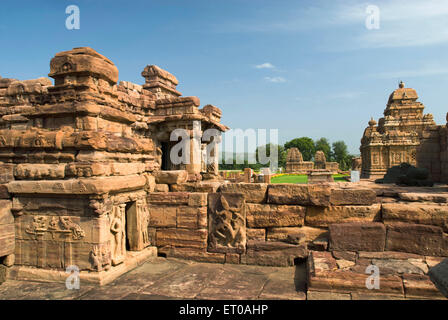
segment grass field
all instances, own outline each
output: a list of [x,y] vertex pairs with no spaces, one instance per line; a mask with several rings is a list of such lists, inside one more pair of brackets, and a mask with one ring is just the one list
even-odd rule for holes
[[[299,184],[301,183],[303,184],[308,182],[308,180],[307,175],[284,175],[282,176],[274,177],[271,179],[271,183],[295,183]],[[337,182],[344,182],[346,181],[343,177],[346,175],[337,174],[333,175],[334,181]]]

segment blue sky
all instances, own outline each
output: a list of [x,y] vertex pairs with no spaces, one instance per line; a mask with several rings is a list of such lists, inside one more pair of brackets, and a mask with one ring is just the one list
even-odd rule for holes
[[[27,79],[48,75],[49,62],[56,52],[82,46],[89,46],[111,59],[118,67],[121,80],[144,83],[140,73],[147,64],[156,64],[174,74],[180,81],[178,88],[185,96],[194,95],[200,97],[202,105],[213,104],[224,110],[222,122],[232,128],[279,129],[279,141],[283,143],[296,137],[308,136],[314,139],[326,136],[330,141],[345,140],[351,153],[359,153],[360,139],[370,117],[379,118],[385,108],[388,96],[397,86],[399,80],[416,89],[426,107],[425,112],[433,114],[437,123],[443,124],[448,110],[446,95],[448,84],[448,2],[444,0],[393,0],[351,1],[213,0],[113,1],[28,1],[2,2],[0,14],[0,76]],[[81,30],[67,30],[65,7],[73,4],[80,8]],[[368,30],[365,25],[367,6],[374,4],[380,9],[380,29]]]

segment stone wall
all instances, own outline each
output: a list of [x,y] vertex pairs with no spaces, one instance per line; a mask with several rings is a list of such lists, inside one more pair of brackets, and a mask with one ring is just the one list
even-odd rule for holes
[[[151,232],[156,234],[156,245],[164,255],[189,258],[204,261],[283,266],[292,265],[296,260],[307,259],[309,251],[371,251],[375,252],[396,251],[432,256],[448,256],[448,204],[424,194],[415,195],[409,194],[404,189],[388,191],[384,189],[376,190],[364,187],[336,184],[318,184],[314,185],[280,184],[224,183],[214,192],[153,193],[148,195],[151,217],[156,214],[158,218],[153,223]],[[189,190],[194,191],[190,183]],[[193,197],[201,200],[193,201]]]

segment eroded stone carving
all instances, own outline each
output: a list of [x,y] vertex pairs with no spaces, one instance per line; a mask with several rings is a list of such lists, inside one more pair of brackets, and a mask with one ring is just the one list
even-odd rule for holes
[[246,243],[246,212],[244,196],[240,194],[221,193],[223,194],[210,194],[209,199],[209,249],[219,252],[220,251],[235,251],[240,252],[244,251]]
[[90,261],[94,270],[99,272],[103,270],[109,270],[111,266],[111,253],[109,243],[105,244],[107,245],[94,245],[91,252],[90,253]]
[[85,237],[85,233],[78,224],[72,222],[70,217],[56,216],[51,217],[47,216],[35,216],[29,226],[25,228],[25,232],[29,234],[35,235],[36,237],[41,236],[46,233],[51,233],[53,240],[56,234],[71,234],[73,240],[80,240]]
[[117,265],[123,262],[125,258],[126,250],[125,212],[125,204],[121,204],[114,207],[112,211],[111,221],[110,225],[110,229],[112,236],[111,250],[112,254],[112,264]]

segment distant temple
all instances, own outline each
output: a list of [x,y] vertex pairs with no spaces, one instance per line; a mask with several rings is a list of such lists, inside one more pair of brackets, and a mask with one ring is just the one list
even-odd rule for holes
[[286,166],[286,172],[289,173],[307,174],[310,171],[314,169],[324,169],[329,170],[334,173],[338,173],[339,167],[338,162],[327,162],[325,155],[322,151],[317,151],[314,158],[316,162],[308,161],[303,161],[303,157],[301,153],[298,148],[290,148],[287,153]]
[[417,91],[411,88],[406,88],[404,83],[400,82],[399,87],[390,96],[384,113],[384,117],[379,119],[378,124],[373,118],[368,122],[369,126],[365,130],[361,140],[362,178],[382,178],[386,172],[388,168],[404,163],[408,163],[415,166],[429,169],[433,181],[448,181],[448,168],[446,162],[447,157],[446,150],[446,125],[436,125],[431,114],[423,114],[424,105],[418,101]]

